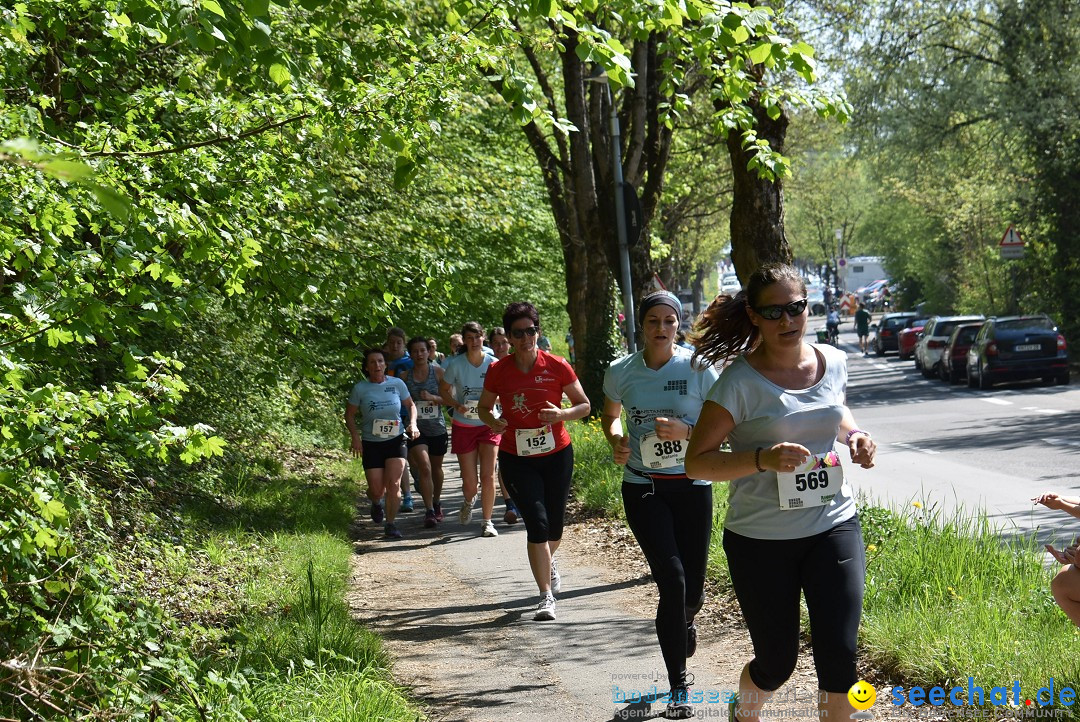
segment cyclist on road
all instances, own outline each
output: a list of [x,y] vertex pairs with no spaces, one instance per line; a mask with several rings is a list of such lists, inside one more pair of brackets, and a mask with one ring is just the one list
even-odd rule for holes
[[838,310],[834,306],[828,313],[826,319],[826,325],[829,342],[834,346],[838,345],[839,330],[839,326],[841,322]]

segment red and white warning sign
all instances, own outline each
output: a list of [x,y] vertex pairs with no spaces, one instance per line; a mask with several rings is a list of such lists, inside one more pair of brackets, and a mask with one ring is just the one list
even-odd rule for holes
[[999,251],[1001,259],[1019,259],[1024,257],[1025,243],[1013,224],[1010,224],[1007,229],[999,244]]

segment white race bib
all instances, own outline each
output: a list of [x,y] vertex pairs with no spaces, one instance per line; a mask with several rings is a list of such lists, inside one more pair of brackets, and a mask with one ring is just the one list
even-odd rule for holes
[[372,433],[377,437],[388,439],[395,438],[401,434],[401,419],[374,419],[372,422]]
[[541,428],[520,429],[516,430],[517,455],[522,457],[553,452],[555,448],[555,442],[552,428],[549,424]]
[[825,454],[808,459],[806,463],[791,473],[777,472],[779,499],[780,508],[784,510],[801,509],[820,506],[830,503],[835,495],[840,491],[844,481],[844,472],[838,455],[834,450]]
[[666,469],[684,465],[687,441],[683,440],[674,440],[664,441],[659,439],[655,431],[651,431],[641,437],[639,446],[642,463],[646,470]]
[[467,401],[462,404],[466,407],[466,411],[463,415],[465,419],[479,421],[478,408],[478,400],[474,400],[472,401]]
[[417,404],[417,419],[429,420],[439,418],[439,405],[431,402],[425,402]]

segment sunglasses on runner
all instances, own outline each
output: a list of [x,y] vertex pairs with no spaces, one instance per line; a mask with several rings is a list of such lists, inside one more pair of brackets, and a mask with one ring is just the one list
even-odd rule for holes
[[512,329],[511,332],[512,336],[516,339],[521,339],[527,334],[528,336],[533,337],[537,335],[539,329],[535,326],[531,326],[523,329]]
[[781,318],[782,313],[786,312],[788,316],[793,318],[802,314],[807,306],[808,302],[806,298],[783,305],[772,305],[756,308],[755,311],[763,318],[767,320],[777,320]]

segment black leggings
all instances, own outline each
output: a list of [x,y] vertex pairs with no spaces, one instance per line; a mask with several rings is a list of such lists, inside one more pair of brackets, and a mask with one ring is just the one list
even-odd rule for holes
[[566,505],[571,483],[574,457],[572,445],[568,445],[555,453],[538,457],[522,457],[503,451],[498,452],[498,460],[504,482],[525,523],[528,542],[537,544],[560,540],[563,533]]
[[805,538],[778,540],[765,540],[746,537],[725,529],[723,540],[733,586],[753,643],[755,658],[750,662],[749,673],[754,684],[766,691],[777,690],[795,670],[799,649],[800,617],[800,589],[805,595],[809,617],[814,661],[820,690],[845,694],[858,679],[856,668],[856,643],[861,614],[865,575],[865,555],[858,517],[854,517],[825,532]]
[[704,602],[704,582],[713,518],[712,485],[693,485],[691,480],[658,480],[653,485],[622,483],[622,493],[627,522],[646,558],[659,591],[659,600],[656,617],[656,630],[671,686],[681,684],[686,668],[687,626]]

